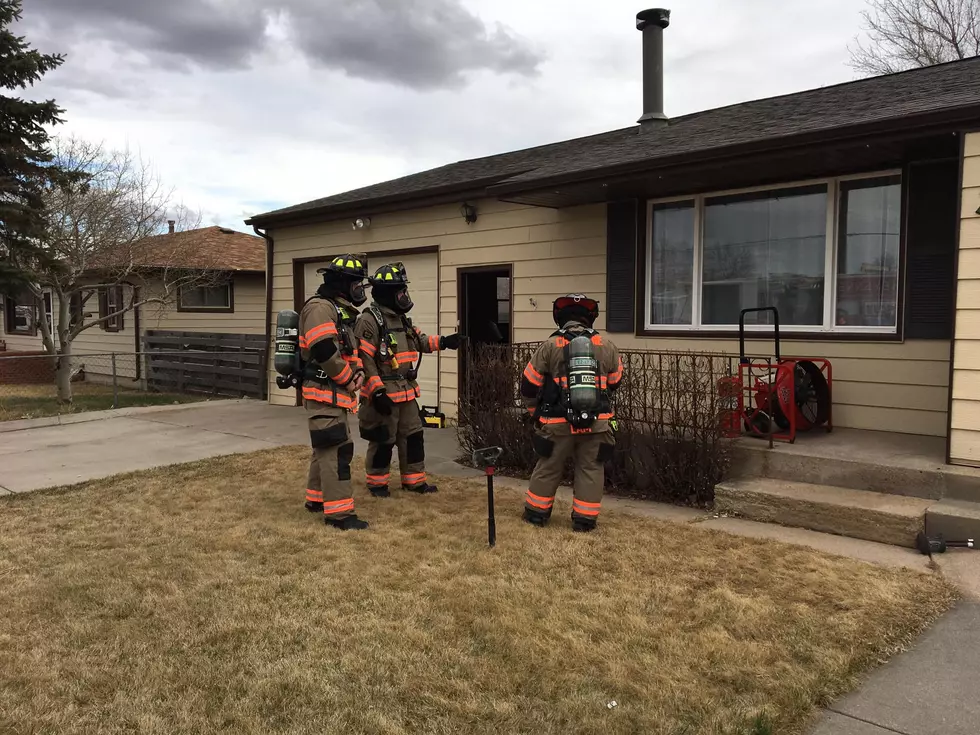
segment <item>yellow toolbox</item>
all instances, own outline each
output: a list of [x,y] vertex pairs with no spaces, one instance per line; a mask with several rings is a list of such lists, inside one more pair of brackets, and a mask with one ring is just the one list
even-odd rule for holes
[[423,422],[426,427],[440,428],[444,428],[446,420],[444,413],[438,411],[438,407],[426,406],[422,406],[420,412],[421,417]]

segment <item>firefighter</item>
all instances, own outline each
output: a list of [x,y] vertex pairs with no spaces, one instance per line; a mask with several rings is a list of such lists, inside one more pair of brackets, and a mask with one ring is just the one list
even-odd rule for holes
[[436,492],[437,487],[428,483],[424,468],[424,431],[417,399],[420,395],[417,379],[421,355],[446,349],[457,350],[461,341],[458,334],[427,336],[414,326],[407,315],[414,306],[408,291],[409,279],[401,262],[381,266],[369,281],[372,287],[372,303],[358,318],[355,330],[364,365],[365,380],[361,393],[362,406],[359,413],[360,435],[369,442],[365,463],[367,487],[375,497],[389,497],[390,467],[393,451],[397,445],[402,489],[422,494]]
[[553,305],[553,317],[559,329],[539,346],[523,373],[520,391],[534,424],[533,447],[539,458],[531,477],[525,501],[524,521],[539,526],[545,525],[551,517],[555,494],[568,458],[574,459],[574,497],[571,517],[574,531],[589,532],[596,527],[604,486],[604,462],[611,458],[615,441],[613,432],[614,420],[610,397],[622,381],[623,368],[618,348],[592,328],[598,314],[598,302],[579,293],[557,298]]
[[354,327],[359,307],[365,302],[366,256],[346,254],[332,259],[326,267],[317,270],[324,282],[302,308],[299,319],[299,344],[303,369],[302,394],[309,425],[312,453],[306,492],[306,508],[312,512],[322,512],[326,524],[344,530],[366,529],[369,524],[355,515],[351,481],[351,463],[354,451],[348,423],[348,412],[356,411],[358,395],[364,379],[364,371],[358,353]]

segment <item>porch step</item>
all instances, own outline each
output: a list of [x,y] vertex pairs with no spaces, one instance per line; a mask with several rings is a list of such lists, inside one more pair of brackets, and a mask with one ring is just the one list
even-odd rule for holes
[[958,500],[946,500],[930,506],[926,514],[926,531],[928,535],[935,536],[941,534],[947,541],[960,541],[970,538],[980,542],[980,504]]
[[[765,443],[751,440],[740,440],[735,447],[730,476],[738,478],[762,478],[790,481],[804,480],[816,484],[902,496],[939,500],[949,498],[980,503],[980,470],[946,465],[915,456],[912,449],[902,452],[868,452],[866,456],[837,445],[820,446],[817,442],[793,445],[777,445],[771,451]],[[851,432],[848,436],[861,437],[861,432]]]
[[748,519],[775,523],[899,546],[914,547],[916,534],[924,529],[927,508],[935,504],[932,500],[769,478],[726,480],[715,487],[715,511],[733,513]]

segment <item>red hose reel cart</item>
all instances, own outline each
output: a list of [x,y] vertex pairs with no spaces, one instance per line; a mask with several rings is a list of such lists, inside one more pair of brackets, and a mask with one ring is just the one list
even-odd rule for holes
[[[720,421],[723,436],[736,439],[743,431],[749,436],[793,443],[798,432],[822,427],[829,433],[832,429],[832,365],[827,359],[812,357],[781,357],[779,315],[775,306],[741,310],[739,321],[739,375],[721,378],[717,387],[724,406]],[[769,311],[773,314],[774,359],[747,357],[745,349],[745,315]]]

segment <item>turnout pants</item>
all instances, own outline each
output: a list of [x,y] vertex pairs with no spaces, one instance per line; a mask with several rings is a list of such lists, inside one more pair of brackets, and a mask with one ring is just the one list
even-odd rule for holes
[[351,482],[351,463],[354,452],[354,445],[349,434],[347,410],[331,405],[304,399],[304,407],[307,413],[312,449],[312,455],[307,483],[306,500],[312,502],[322,502],[324,515],[332,518],[341,519],[355,514]]
[[390,480],[390,468],[393,452],[397,448],[402,487],[413,489],[426,485],[426,476],[424,468],[424,428],[421,420],[417,400],[393,404],[391,416],[381,416],[368,401],[359,411],[361,437],[370,441],[365,460],[366,472],[366,483],[369,489],[387,487]]
[[566,461],[571,457],[574,462],[574,475],[572,519],[594,524],[599,514],[604,484],[604,462],[611,458],[615,439],[611,431],[574,435],[552,431],[540,426],[535,432],[533,439],[534,448],[539,457],[531,478],[525,501],[525,509],[546,519],[551,515],[556,491],[562,477]]

